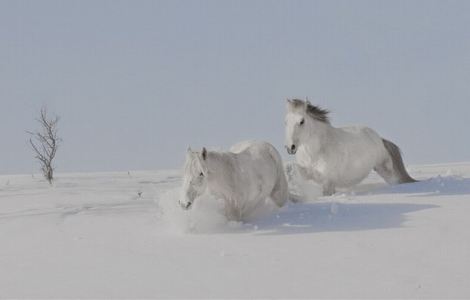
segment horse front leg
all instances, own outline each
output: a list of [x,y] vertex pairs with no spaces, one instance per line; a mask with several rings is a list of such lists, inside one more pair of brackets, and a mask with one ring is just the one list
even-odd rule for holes
[[232,198],[231,199],[227,199],[225,202],[224,211],[226,218],[230,221],[236,221],[238,222],[242,220],[243,216],[243,210],[239,202]]
[[286,170],[289,188],[289,197],[291,201],[295,203],[310,200],[315,200],[318,196],[322,196],[317,186],[312,185],[311,181],[316,183],[317,179],[306,168],[302,167],[296,163],[293,163],[286,166]]
[[330,182],[323,184],[322,188],[323,190],[323,196],[331,196],[335,194],[336,192],[336,190],[334,184]]
[[322,186],[322,195],[325,196],[331,196],[335,194],[336,192],[336,187],[334,183],[326,179],[325,176],[315,170],[313,170],[309,171],[309,170],[300,166],[297,167],[297,168],[302,177],[306,179],[306,180],[309,179],[318,184]]

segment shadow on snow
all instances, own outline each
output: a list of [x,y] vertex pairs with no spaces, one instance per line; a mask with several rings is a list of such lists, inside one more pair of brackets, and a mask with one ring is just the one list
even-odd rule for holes
[[252,222],[257,228],[260,234],[293,234],[323,232],[372,230],[402,227],[407,218],[406,214],[426,209],[436,208],[439,207],[435,205],[419,204],[397,203],[345,203],[324,202],[320,203],[290,204],[282,210],[276,215]]
[[439,176],[413,183],[390,186],[378,186],[379,188],[366,191],[361,191],[355,194],[357,195],[392,194],[410,194],[413,196],[437,196],[470,195],[470,178],[466,178],[458,176]]

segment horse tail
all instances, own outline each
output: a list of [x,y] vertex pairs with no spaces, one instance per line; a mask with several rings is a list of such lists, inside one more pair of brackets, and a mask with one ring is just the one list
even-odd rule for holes
[[392,142],[385,139],[382,139],[384,145],[392,161],[393,165],[393,172],[397,179],[398,179],[398,183],[407,183],[418,182],[409,175],[404,165],[400,148]]

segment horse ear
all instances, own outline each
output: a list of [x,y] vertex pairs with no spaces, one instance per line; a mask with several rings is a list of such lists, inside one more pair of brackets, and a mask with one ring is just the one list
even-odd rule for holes
[[306,106],[311,105],[310,101],[308,99],[307,97],[305,102],[306,104]]
[[206,160],[207,156],[207,151],[205,147],[203,147],[201,154],[203,160]]
[[287,109],[289,112],[292,111],[294,106],[293,103],[292,99],[286,98],[287,108]]
[[186,160],[191,160],[193,156],[193,152],[190,146],[188,146],[186,153]]

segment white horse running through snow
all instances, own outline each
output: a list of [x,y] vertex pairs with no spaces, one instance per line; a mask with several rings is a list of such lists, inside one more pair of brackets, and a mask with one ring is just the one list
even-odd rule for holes
[[224,199],[225,213],[229,220],[244,220],[249,217],[252,212],[269,198],[279,207],[283,206],[288,198],[288,187],[281,158],[277,150],[270,143],[255,141],[247,141],[235,145],[227,152],[208,151],[204,148],[199,152],[193,151],[189,148],[187,152],[183,180],[183,197],[180,201],[182,208],[189,209],[197,197],[207,192],[218,199]]
[[287,114],[285,119],[286,131],[286,147],[289,154],[295,155],[296,161],[296,168],[303,179],[312,180],[322,186],[324,195],[331,195],[335,193],[337,187],[343,188],[350,187],[362,181],[373,169],[389,184],[416,182],[406,171],[398,146],[387,140],[380,137],[373,129],[366,127],[351,127],[335,128],[329,123],[328,111],[300,99],[288,100],[287,107]]

